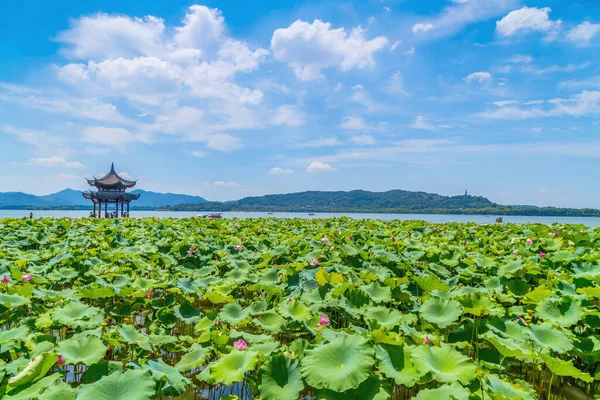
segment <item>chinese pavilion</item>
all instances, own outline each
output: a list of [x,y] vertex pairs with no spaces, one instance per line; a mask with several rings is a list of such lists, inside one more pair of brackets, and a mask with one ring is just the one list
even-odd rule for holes
[[84,198],[92,200],[93,204],[93,217],[102,218],[102,204],[104,204],[104,216],[109,218],[108,203],[115,203],[115,215],[118,216],[119,212],[119,204],[121,208],[120,212],[121,216],[125,216],[124,205],[127,205],[126,212],[129,216],[130,202],[139,198],[140,194],[126,193],[126,190],[134,187],[137,181],[130,181],[122,178],[115,172],[114,165],[112,162],[110,172],[101,178],[87,179],[89,185],[97,188],[97,191],[91,191],[81,192]]

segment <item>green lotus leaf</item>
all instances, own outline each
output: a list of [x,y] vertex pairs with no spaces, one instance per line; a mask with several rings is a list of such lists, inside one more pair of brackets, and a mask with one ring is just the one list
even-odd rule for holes
[[420,377],[419,373],[414,366],[410,354],[410,348],[406,346],[382,345],[378,345],[375,349],[375,354],[378,361],[378,368],[386,377],[393,379],[395,383],[411,387],[417,382]]
[[282,327],[286,324],[286,320],[273,310],[269,310],[261,313],[252,322],[261,327],[267,331],[271,333],[276,333],[280,332]]
[[60,341],[57,346],[56,351],[58,354],[62,355],[66,362],[72,364],[83,363],[88,366],[97,362],[105,356],[107,348],[101,340],[94,336],[83,334],[77,334],[71,339]]
[[585,382],[591,382],[595,379],[588,374],[583,372],[578,369],[573,365],[572,361],[565,361],[552,357],[548,355],[542,355],[543,360],[547,365],[551,372],[555,375],[572,377],[576,379],[579,379]]
[[184,302],[175,308],[174,312],[175,316],[182,320],[184,322],[190,324],[194,324],[198,322],[202,317],[201,312],[195,308],[188,302]]
[[490,331],[489,331],[479,336],[489,342],[490,342],[503,357],[511,357],[534,358],[535,356],[531,349],[531,345],[527,342],[523,340],[517,340],[513,338],[503,338]]
[[450,385],[444,385],[434,389],[425,389],[418,392],[414,399],[417,400],[442,400],[440,399],[449,400],[461,400],[468,399],[470,395],[469,391],[458,383],[454,383]]
[[285,358],[283,355],[279,354],[270,357],[265,364],[261,367],[260,374],[261,374],[259,390],[261,399],[268,400],[293,399],[297,399],[300,393],[304,387],[298,361]]
[[97,299],[113,297],[115,295],[114,290],[110,287],[100,287],[97,285],[93,285],[89,287],[84,287],[79,289],[79,294],[82,298],[93,299]]
[[429,297],[421,306],[419,311],[422,317],[427,321],[431,323],[436,323],[440,328],[444,328],[450,325],[458,319],[462,313],[462,306],[457,300],[446,300],[436,297]]
[[261,355],[267,357],[271,355],[271,354],[279,349],[280,345],[280,343],[276,341],[270,341],[264,343],[256,344],[252,346],[252,350],[257,352]]
[[318,400],[387,400],[391,397],[392,389],[390,381],[380,380],[376,376],[371,376],[364,381],[356,388],[340,393],[325,389],[318,390],[315,397]]
[[190,381],[179,372],[178,368],[167,365],[161,358],[157,360],[150,360],[143,366],[150,370],[155,381],[159,382],[159,383],[162,388],[160,393],[169,396],[174,396],[182,394],[185,390]]
[[511,277],[517,275],[524,269],[526,265],[520,260],[513,260],[501,266],[498,271],[498,277]]
[[77,400],[148,400],[155,395],[155,382],[149,370],[128,370],[123,373],[119,371],[103,377],[98,381],[91,384],[86,384],[79,386]]
[[97,327],[105,320],[101,309],[87,305],[77,301],[71,301],[65,306],[55,310],[50,314],[53,320],[65,326],[80,327],[85,329]]
[[305,322],[309,321],[312,317],[310,310],[305,304],[297,299],[289,299],[292,301],[285,300],[280,304],[277,310],[282,316],[290,318],[293,320],[301,322]]
[[427,345],[423,345],[417,347],[411,351],[411,356],[413,363],[417,370],[421,375],[431,372],[435,380],[445,383],[450,383],[459,382],[466,385],[470,383],[476,376],[476,367],[471,360],[450,346],[436,347]]
[[405,321],[405,317],[400,311],[390,308],[379,306],[375,306],[377,307],[372,307],[366,310],[364,314],[364,319],[368,321],[372,320],[376,321],[379,325],[388,329],[391,329],[401,324],[401,322]]
[[522,380],[516,380],[514,384],[507,380],[503,380],[495,374],[488,374],[484,382],[484,386],[488,395],[493,399],[512,399],[531,400],[535,400],[537,397],[536,393],[528,383]]
[[26,367],[19,373],[8,380],[7,387],[7,392],[10,392],[19,387],[28,384],[33,383],[43,378],[46,374],[54,365],[58,359],[57,355],[49,353],[44,353],[29,361]]
[[177,280],[177,284],[176,286],[180,289],[182,293],[187,294],[194,294],[198,292],[199,290],[193,279],[189,278],[181,278]]
[[464,306],[464,313],[479,316],[492,315],[501,316],[505,314],[505,310],[497,305],[490,299],[489,295],[484,295],[477,293],[472,293],[468,295],[459,298],[460,303]]
[[342,392],[357,387],[362,382],[368,378],[374,363],[373,350],[367,343],[365,339],[357,335],[344,335],[338,337],[328,344],[321,344],[306,352],[302,362],[301,372],[308,384],[318,389],[328,389],[337,392]]
[[[62,377],[61,374],[56,373],[49,376],[47,376],[39,380],[32,384],[28,385],[21,390],[17,391],[8,395],[4,395],[1,400],[28,400],[41,399],[42,397],[40,394],[42,391],[52,386],[51,385]],[[55,398],[51,400],[62,400],[62,398]]]
[[547,322],[564,327],[569,327],[577,323],[585,314],[580,302],[569,297],[563,297],[559,299],[554,299],[548,298],[539,303],[536,308],[536,315]]
[[196,343],[192,345],[187,353],[181,357],[180,361],[174,366],[182,372],[186,372],[191,370],[200,368],[205,362],[206,357],[212,349],[208,348],[202,347]]
[[22,296],[18,294],[10,294],[0,293],[0,305],[1,305],[7,308],[12,308],[21,306],[27,304],[31,301],[26,297]]
[[0,331],[0,345],[12,344],[14,342],[19,342],[29,334],[29,329],[26,325],[22,325],[15,328],[8,330]]
[[165,344],[170,343],[177,343],[179,339],[175,336],[169,335],[161,335],[151,334],[147,336],[149,340],[151,345],[155,347]]
[[376,303],[389,302],[391,298],[391,292],[390,288],[386,286],[382,286],[379,282],[375,281],[368,285],[360,286],[360,289],[367,293],[372,300]]
[[152,347],[148,335],[145,334],[137,330],[134,326],[130,325],[121,325],[116,329],[127,344],[136,345],[143,349],[148,351],[152,351]]
[[426,276],[415,276],[414,280],[422,291],[427,293],[431,293],[432,291],[437,290],[441,292],[447,292],[449,289],[448,285],[443,282],[436,276],[431,274]]
[[249,317],[249,310],[243,309],[240,305],[236,303],[226,304],[222,309],[219,315],[221,320],[228,323],[232,325],[237,325],[247,318]]
[[226,385],[230,385],[235,382],[243,381],[245,373],[254,369],[258,361],[258,353],[253,351],[243,351],[233,350],[231,353],[224,355],[218,360],[210,365],[210,376],[215,383]]
[[547,324],[543,324],[539,325],[531,325],[527,331],[532,340],[540,346],[541,346],[543,352],[547,352],[551,349],[559,353],[563,353],[569,351],[573,348],[573,344],[564,333],[558,330],[552,326]]
[[576,254],[573,253],[567,250],[559,250],[561,251],[556,251],[552,253],[551,253],[549,258],[554,262],[558,262],[567,263],[573,260],[577,257]]
[[77,390],[72,387],[68,384],[64,382],[58,382],[60,383],[51,386],[44,389],[43,393],[37,396],[37,400],[75,400],[77,395]]

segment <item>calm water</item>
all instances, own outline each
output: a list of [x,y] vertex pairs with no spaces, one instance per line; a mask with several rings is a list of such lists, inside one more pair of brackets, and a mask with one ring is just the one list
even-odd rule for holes
[[[263,212],[222,212],[224,218],[264,218],[268,217],[281,218],[331,218],[345,216],[357,219],[373,219],[392,220],[396,219],[407,220],[424,220],[435,223],[458,222],[494,223],[496,216],[468,215],[409,214],[361,213],[315,213],[314,217],[305,213],[295,213],[277,212],[270,214]],[[503,216],[504,223],[540,223],[547,224],[558,223],[581,224],[593,227],[600,225],[600,218],[568,217],[546,217],[524,216]],[[205,213],[203,212],[150,211],[131,211],[131,217],[138,218],[150,217],[171,218],[186,218]],[[89,216],[89,211],[54,210],[48,211],[33,211],[35,217],[63,217],[80,218]],[[30,210],[0,210],[0,218],[20,218],[29,216]]]

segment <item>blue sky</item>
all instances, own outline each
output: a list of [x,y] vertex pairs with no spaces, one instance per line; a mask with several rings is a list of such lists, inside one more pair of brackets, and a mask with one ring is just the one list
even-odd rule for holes
[[227,200],[253,195],[311,190],[387,190],[395,188],[452,194],[468,191],[504,204],[529,204],[600,208],[600,50],[600,3],[594,1],[449,0],[445,1],[389,0],[355,1],[211,1],[199,3],[184,1],[25,1],[0,3],[0,106],[0,190],[44,194],[67,188],[86,189],[83,176],[99,175],[108,170],[111,160],[124,175],[140,179],[140,188],[200,195],[212,200]]

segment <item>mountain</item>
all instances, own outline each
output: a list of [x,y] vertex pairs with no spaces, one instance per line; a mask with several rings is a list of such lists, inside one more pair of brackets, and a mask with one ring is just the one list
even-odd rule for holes
[[600,217],[600,210],[594,209],[578,209],[547,207],[500,205],[480,196],[461,195],[457,196],[444,196],[430,193],[399,190],[393,190],[385,192],[372,192],[360,190],[352,191],[309,191],[297,193],[247,197],[239,200],[222,203],[210,202],[199,204],[184,204],[161,208],[165,210],[182,211],[267,211],[290,212],[364,212],[397,213],[450,214],[515,215],[540,216],[589,216]]
[[[18,192],[0,192],[0,208],[91,208],[91,202],[83,198],[80,191],[70,189],[66,189],[59,192],[47,195],[39,196]],[[162,193],[141,190],[137,189],[131,193],[141,193],[140,199],[132,203],[132,208],[149,208],[164,207],[184,203],[188,204],[192,203],[197,204],[205,203],[208,201],[201,197],[182,194]]]

